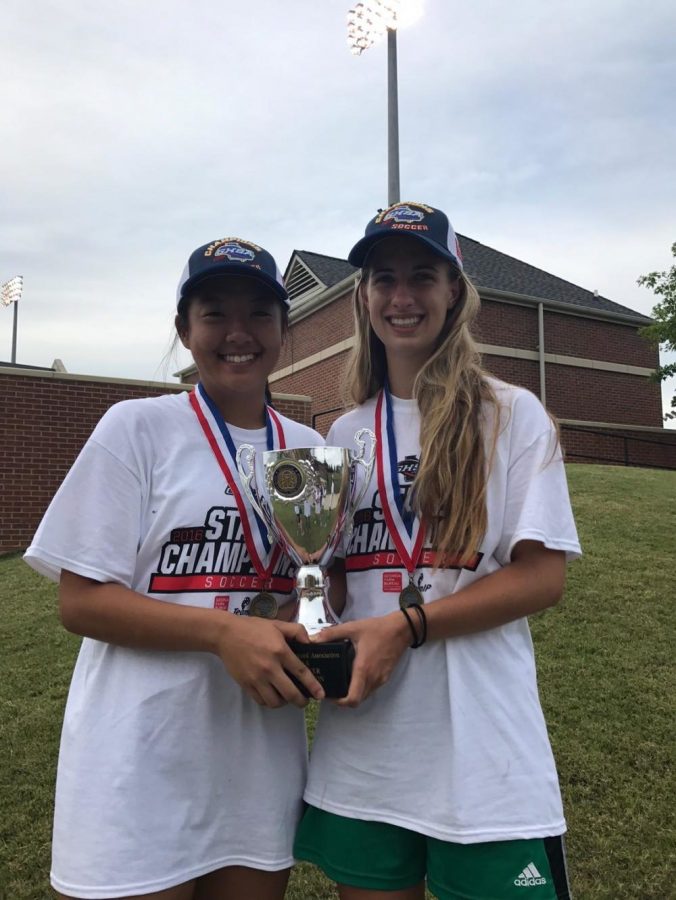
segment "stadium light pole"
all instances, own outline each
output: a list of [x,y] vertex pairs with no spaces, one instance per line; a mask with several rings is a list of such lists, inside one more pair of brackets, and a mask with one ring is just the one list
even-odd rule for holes
[[388,105],[388,205],[392,205],[400,201],[398,101],[397,52],[396,34],[399,27],[408,24],[418,18],[421,12],[422,0],[365,0],[356,4],[348,13],[348,44],[352,53],[357,56],[368,49],[385,35],[387,35]]
[[13,318],[13,329],[11,359],[12,364],[16,363],[17,326],[18,316],[18,303],[21,298],[23,290],[23,276],[18,275],[12,278],[1,285],[0,290],[0,299],[3,306],[8,306],[14,303]]

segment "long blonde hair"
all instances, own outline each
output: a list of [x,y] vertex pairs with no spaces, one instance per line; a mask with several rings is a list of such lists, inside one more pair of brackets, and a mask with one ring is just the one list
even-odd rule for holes
[[[412,389],[420,411],[420,460],[412,491],[411,506],[427,525],[428,535],[437,551],[435,566],[469,563],[479,549],[487,528],[486,487],[499,426],[498,401],[480,361],[480,354],[469,329],[479,310],[480,300],[477,290],[467,277],[453,269],[453,276],[461,279],[458,300],[449,311],[435,351],[418,372]],[[363,296],[369,273],[367,265],[362,271],[353,294],[356,338],[346,375],[348,393],[355,404],[361,404],[383,387],[387,374],[385,347],[372,329]],[[482,425],[486,420],[484,403],[494,407],[492,441],[485,445]]]

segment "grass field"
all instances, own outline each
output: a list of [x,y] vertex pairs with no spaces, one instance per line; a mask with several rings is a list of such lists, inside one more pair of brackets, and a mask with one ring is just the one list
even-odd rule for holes
[[[672,746],[674,727],[674,598],[676,591],[676,473],[580,465],[568,467],[571,491],[585,557],[570,568],[565,603],[531,621],[539,665],[541,694],[560,773],[569,828],[568,848],[575,900],[667,900],[676,896],[674,884],[674,796]],[[47,881],[54,772],[61,716],[78,641],[57,624],[54,586],[33,573],[17,556],[0,559],[0,893],[2,900],[43,900],[51,896]],[[327,900],[336,896],[328,882],[313,868],[304,864],[293,871],[288,900]]]

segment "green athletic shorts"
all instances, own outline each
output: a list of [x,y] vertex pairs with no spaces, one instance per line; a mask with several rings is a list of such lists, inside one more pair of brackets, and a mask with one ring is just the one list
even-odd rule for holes
[[336,883],[373,890],[392,891],[411,887],[426,878],[429,889],[440,900],[570,900],[563,836],[532,839],[463,844],[442,841],[391,824],[346,818],[308,806],[299,827],[294,848],[295,858],[315,863]]

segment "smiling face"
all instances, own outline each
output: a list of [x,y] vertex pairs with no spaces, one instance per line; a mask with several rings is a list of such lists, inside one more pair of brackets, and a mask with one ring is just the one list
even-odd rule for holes
[[219,406],[226,419],[234,422],[230,412],[244,403],[251,403],[258,418],[262,410],[266,380],[276,365],[284,339],[286,327],[279,298],[258,279],[240,275],[220,275],[202,282],[189,300],[186,318],[177,317],[176,326],[182,343],[192,354],[204,388]]
[[448,261],[437,255],[420,242],[403,235],[384,239],[374,247],[367,260],[366,266],[367,274],[363,285],[361,299],[368,310],[371,327],[385,347],[390,377],[395,367],[406,364],[407,369],[418,370],[438,346],[438,340],[450,309],[454,306],[460,292],[460,278],[452,276]]

